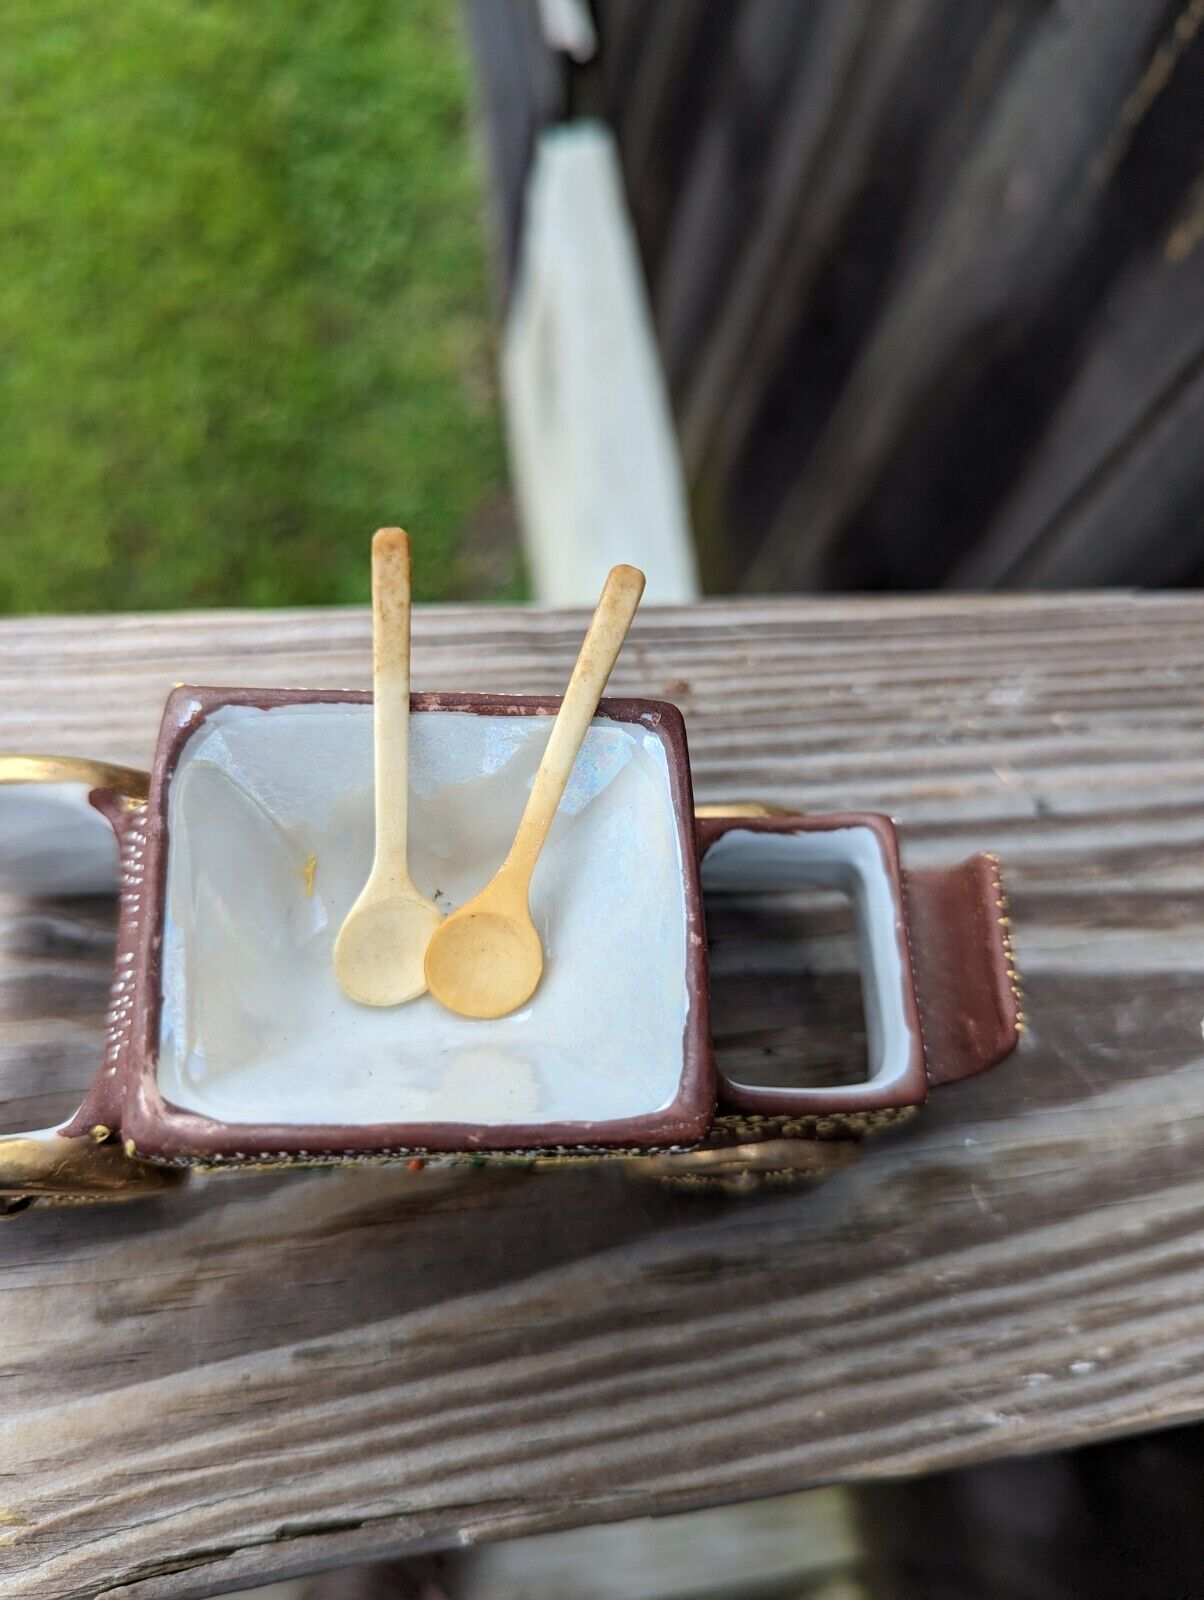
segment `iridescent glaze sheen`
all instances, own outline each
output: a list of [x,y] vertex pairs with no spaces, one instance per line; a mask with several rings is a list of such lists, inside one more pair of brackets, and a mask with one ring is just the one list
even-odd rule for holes
[[[531,1002],[514,1015],[485,1023],[454,1017],[428,996],[383,1012],[359,1006],[342,996],[331,969],[331,942],[367,874],[373,848],[371,707],[351,704],[297,704],[269,709],[223,706],[190,738],[171,780],[158,1083],[168,1102],[227,1123],[362,1124],[460,1121],[486,1125],[625,1119],[659,1110],[673,1101],[681,1078],[686,1013],[686,920],[681,859],[663,742],[644,726],[598,718],[591,727],[532,883],[532,910],[548,956],[544,977]],[[449,910],[469,899],[493,874],[514,835],[551,724],[547,717],[430,711],[414,714],[411,733],[410,858],[414,882]]]

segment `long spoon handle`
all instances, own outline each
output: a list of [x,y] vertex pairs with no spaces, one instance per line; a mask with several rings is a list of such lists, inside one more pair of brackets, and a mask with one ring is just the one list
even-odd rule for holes
[[408,535],[399,528],[383,528],[374,535],[372,551],[373,668],[376,851],[373,875],[385,873],[392,884],[403,885],[409,881],[407,861],[411,602],[411,553]]
[[610,571],[562,701],[512,847],[504,868],[517,884],[528,884],[579,752],[616,659],[629,630],[645,586],[645,575],[634,567],[619,564]]

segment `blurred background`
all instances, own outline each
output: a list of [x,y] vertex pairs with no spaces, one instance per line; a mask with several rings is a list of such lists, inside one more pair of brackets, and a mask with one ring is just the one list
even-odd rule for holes
[[519,581],[496,392],[481,160],[470,135],[469,70],[461,19],[452,0],[131,0],[113,8],[74,0],[16,0],[0,9],[0,257],[0,611],[25,612],[354,601],[367,599],[367,541],[376,525],[405,517],[423,540],[419,579],[425,598],[518,593]]
[[0,13],[3,276],[0,280],[0,612],[361,601],[367,595],[365,537],[379,522],[403,521],[418,542],[421,597],[588,599],[590,558],[620,527],[626,555],[649,565],[654,599],[739,590],[1196,583],[1204,569],[1204,180],[1201,176],[1202,5],[1196,0],[455,0],[131,1],[117,8],[66,0],[11,0]]

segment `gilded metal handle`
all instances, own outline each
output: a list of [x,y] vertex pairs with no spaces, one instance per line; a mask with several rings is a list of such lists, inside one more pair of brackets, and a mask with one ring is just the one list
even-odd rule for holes
[[122,795],[131,803],[143,803],[149,792],[149,774],[139,770],[84,758],[49,755],[11,754],[0,756],[0,784],[82,783],[93,789],[108,789]]
[[709,1146],[691,1150],[659,1154],[625,1162],[624,1173],[633,1178],[656,1181],[663,1185],[684,1190],[720,1192],[735,1195],[755,1193],[769,1186],[785,1187],[817,1181],[857,1160],[859,1146],[851,1140],[825,1141],[785,1138],[739,1144]]
[[[179,1186],[187,1175],[180,1171],[133,1160],[108,1129],[97,1128],[91,1135],[64,1137],[54,1129],[0,1137],[0,1217],[16,1214],[37,1199],[63,1202],[130,1198]],[[122,796],[130,807],[142,804],[148,795],[149,777],[145,772],[84,758],[24,754],[0,756],[0,784],[82,783],[93,789],[108,789]]]
[[63,1137],[51,1131],[47,1134],[0,1136],[0,1216],[18,1211],[35,1198],[62,1202],[128,1199],[181,1186],[186,1176],[184,1170],[156,1166],[131,1159],[118,1141],[95,1136]]
[[695,820],[702,820],[733,817],[758,818],[805,814],[795,809],[787,808],[774,804],[755,801],[734,801],[730,802],[711,802],[696,804],[694,810]]

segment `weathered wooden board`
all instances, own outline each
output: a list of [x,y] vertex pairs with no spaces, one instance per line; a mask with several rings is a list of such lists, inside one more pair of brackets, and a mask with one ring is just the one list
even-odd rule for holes
[[[735,603],[641,615],[615,688],[673,697],[687,712],[699,795],[891,810],[918,864],[994,847],[1007,865],[1032,1029],[1021,1056],[994,1075],[940,1092],[921,1118],[816,1190],[734,1202],[666,1193],[606,1169],[554,1174],[350,1172],[212,1179],[179,1196],[120,1209],[36,1210],[0,1226],[0,1595],[28,1600],[190,1597],[370,1558],[990,1458],[1204,1414],[1204,725],[1204,598],[1104,597]],[[145,762],[162,696],[174,680],[360,686],[368,680],[368,619],[355,611],[7,622],[0,629],[0,748],[51,748]],[[95,1051],[105,954],[104,906],[17,911],[0,962],[5,1082],[26,1056],[61,1097],[66,1071],[82,1082]],[[423,611],[415,621],[415,683],[423,688],[556,689],[581,636],[579,615],[461,608]]]

